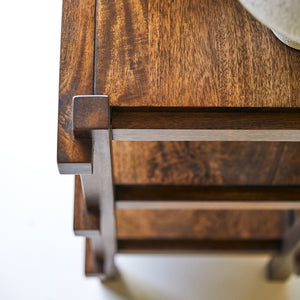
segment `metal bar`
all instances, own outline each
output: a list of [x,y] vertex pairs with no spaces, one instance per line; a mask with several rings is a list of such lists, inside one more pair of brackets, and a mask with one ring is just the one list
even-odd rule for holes
[[228,129],[224,130],[220,129],[215,130],[195,129],[112,129],[112,136],[113,140],[124,141],[250,141],[273,142],[300,142],[300,130],[238,130]]
[[136,210],[141,209],[164,210],[176,210],[180,209],[187,210],[201,209],[206,210],[281,210],[296,209],[300,209],[300,202],[290,201],[224,201],[187,201],[181,200],[183,201],[116,201],[116,209],[132,209]]

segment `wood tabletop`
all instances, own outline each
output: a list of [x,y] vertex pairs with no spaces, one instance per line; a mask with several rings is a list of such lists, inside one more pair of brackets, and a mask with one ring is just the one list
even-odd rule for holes
[[[116,0],[112,1],[98,0],[64,0],[62,25],[58,133],[58,148],[57,159],[60,173],[90,174],[92,170],[91,159],[91,140],[74,138],[72,123],[72,98],[77,95],[91,95],[108,94],[111,105],[135,107],[142,106],[194,108],[217,107],[224,109],[228,107],[251,107],[289,109],[296,113],[300,106],[300,51],[289,48],[276,39],[272,32],[258,22],[235,0],[184,1],[180,0]],[[283,124],[282,120],[278,122],[272,113],[271,124]],[[288,165],[294,165],[291,159]],[[120,122],[114,117],[114,122]]]
[[191,0],[187,1],[179,0],[130,0],[114,1],[98,0],[96,11],[95,85],[95,94],[105,94],[109,96],[111,105],[118,106],[175,106],[220,107],[300,107],[300,52],[284,45],[263,25],[257,21],[244,9],[237,0],[211,0],[207,1]]

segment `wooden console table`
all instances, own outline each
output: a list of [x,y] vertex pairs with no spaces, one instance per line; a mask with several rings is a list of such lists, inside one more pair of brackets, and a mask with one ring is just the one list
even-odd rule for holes
[[74,229],[75,233],[86,237],[86,274],[109,278],[115,274],[114,253],[121,252],[227,251],[266,252],[274,255],[268,267],[270,279],[285,279],[300,269],[299,255],[300,225],[296,211],[300,206],[300,52],[285,46],[266,28],[250,16],[236,0],[188,0],[64,0],[63,8],[58,135],[58,166],[61,174],[75,174]]

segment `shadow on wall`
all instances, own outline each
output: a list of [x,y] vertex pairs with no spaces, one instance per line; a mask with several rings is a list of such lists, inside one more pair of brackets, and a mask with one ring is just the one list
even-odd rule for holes
[[113,281],[102,282],[105,299],[124,300],[122,299],[139,300],[192,300],[196,299],[213,300],[230,300],[234,299],[243,300],[295,300],[300,298],[292,294],[290,287],[290,281],[284,282],[270,282],[265,279],[265,267],[269,259],[268,256],[255,255],[241,256],[229,255],[225,256],[215,255],[118,255],[116,258],[116,263],[119,270],[119,276]]

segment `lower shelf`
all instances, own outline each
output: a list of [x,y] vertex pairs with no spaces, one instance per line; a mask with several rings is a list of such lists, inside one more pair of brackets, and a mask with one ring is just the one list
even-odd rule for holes
[[[177,210],[141,209],[136,210],[128,209],[115,209],[117,238],[125,240],[164,239],[220,239],[243,240],[241,239],[256,240],[260,239],[273,240],[280,239],[286,226],[287,218],[286,212],[276,210],[266,211],[254,210],[256,211],[241,210],[189,210],[181,209]],[[74,225],[74,230],[76,234],[88,237],[99,234],[100,229],[98,212],[90,212],[86,208],[82,193],[80,178],[76,175],[75,184]]]

